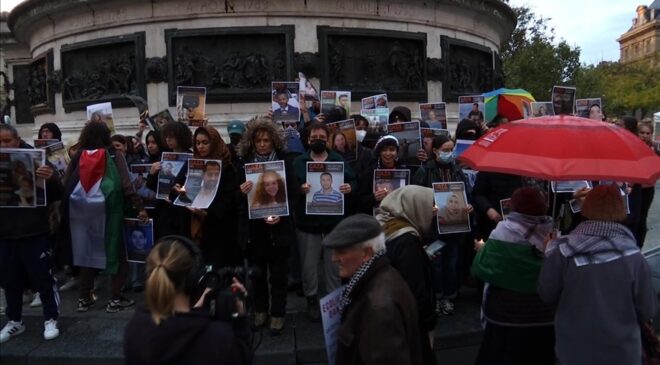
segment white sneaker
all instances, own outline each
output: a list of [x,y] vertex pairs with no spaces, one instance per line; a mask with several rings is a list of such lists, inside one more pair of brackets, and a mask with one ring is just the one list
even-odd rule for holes
[[0,332],[0,343],[3,343],[9,340],[9,339],[22,333],[25,331],[25,327],[22,322],[13,321],[9,321]]
[[57,321],[53,319],[51,319],[44,322],[44,331],[43,335],[45,340],[50,340],[55,338],[59,336],[59,330],[57,327]]
[[33,299],[30,304],[30,307],[38,307],[42,306],[42,302],[40,298],[40,294],[39,293],[35,293],[33,297]]

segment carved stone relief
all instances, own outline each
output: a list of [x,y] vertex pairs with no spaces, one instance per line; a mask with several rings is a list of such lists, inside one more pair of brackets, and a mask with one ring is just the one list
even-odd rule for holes
[[48,82],[53,72],[53,50],[51,49],[44,54],[35,58],[30,64],[30,70],[28,78],[26,91],[32,113],[35,115],[46,113],[55,113],[55,108],[54,99],[55,91]]
[[449,102],[456,101],[458,96],[465,95],[479,94],[493,89],[493,81],[494,77],[493,68],[493,55],[490,49],[480,45],[443,36],[441,38],[442,52],[445,62],[445,72],[443,84],[443,93],[445,101]]

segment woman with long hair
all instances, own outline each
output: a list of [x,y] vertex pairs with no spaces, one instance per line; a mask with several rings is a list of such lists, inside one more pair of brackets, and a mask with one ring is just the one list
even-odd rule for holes
[[284,179],[275,171],[266,171],[258,178],[255,189],[255,193],[251,208],[265,208],[279,205],[286,204],[286,187]]
[[[200,263],[196,252],[191,246],[192,242],[184,243],[183,238],[172,236],[157,243],[148,255],[146,263],[146,308],[138,308],[126,327],[124,338],[124,353],[127,364],[228,364],[237,365],[250,363],[250,334],[246,319],[243,302],[237,301],[236,308],[237,317],[230,322],[213,320],[206,309],[201,309],[198,304],[193,305],[191,277],[201,272]],[[248,293],[235,278],[230,288],[236,292]]]

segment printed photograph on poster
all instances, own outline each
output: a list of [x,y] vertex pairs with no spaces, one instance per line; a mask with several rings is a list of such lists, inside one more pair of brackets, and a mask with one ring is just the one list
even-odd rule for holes
[[572,199],[570,200],[569,201],[569,205],[572,212],[573,213],[579,213],[581,212],[582,200],[580,199]]
[[346,110],[346,115],[350,115],[351,107],[351,91],[321,91],[321,113],[326,114],[336,107],[339,106]]
[[368,120],[367,135],[375,135],[379,136],[383,135],[387,133],[387,129],[389,113],[389,109],[375,109],[371,110],[361,110],[360,114]]
[[115,134],[115,129],[114,125],[113,116],[112,106],[110,102],[106,102],[104,103],[94,104],[86,107],[86,112],[87,120],[91,122],[102,122],[106,124],[110,130],[111,134]]
[[272,82],[272,117],[275,122],[296,122],[300,121],[299,82],[287,82],[281,81],[279,82]]
[[175,179],[185,164],[193,155],[190,153],[185,153],[163,152],[161,158],[161,168],[158,174],[158,182],[156,195],[157,199],[165,200],[169,200],[170,191]]
[[45,147],[46,157],[49,162],[54,166],[60,176],[64,176],[68,165],[66,156],[67,152],[63,143],[59,141],[57,143],[51,144]]
[[147,179],[150,171],[151,165],[149,164],[134,164],[130,166],[130,176],[131,182],[134,188],[138,195],[142,198],[144,207],[146,209],[154,209],[156,202],[156,192],[150,189],[146,185]]
[[286,188],[286,175],[284,161],[271,161],[273,162],[251,163],[245,164],[246,181],[252,182],[253,186],[247,195],[249,219],[262,219],[271,216],[289,216],[288,199]]
[[654,132],[654,141],[658,143],[660,143],[660,121],[656,121],[655,123]]
[[207,209],[214,199],[220,183],[222,167],[222,160],[198,159],[189,159],[186,180],[178,196],[173,204],[176,205],[200,209]]
[[204,122],[205,114],[206,88],[202,87],[177,86],[177,99],[176,107],[178,120],[185,123],[189,126],[195,127],[202,126]]
[[134,263],[145,263],[148,255],[154,244],[153,225],[153,220],[151,219],[144,223],[137,219],[131,218],[124,218],[123,227],[123,239],[126,252],[126,261]]
[[30,150],[4,148],[0,150],[0,207],[29,208],[33,208],[37,206],[37,193],[36,188],[34,158],[26,151]]
[[433,139],[437,136],[443,135],[449,137],[449,131],[446,129],[422,128],[420,128],[420,132],[422,139],[422,145],[425,152],[430,156],[433,152],[433,146],[432,148]]
[[379,94],[363,98],[361,101],[361,110],[367,110],[382,109],[384,108],[389,109],[388,103],[387,94]]
[[523,119],[528,119],[532,117],[533,116],[532,111],[531,103],[530,102],[526,100],[522,100]]
[[572,193],[584,187],[588,188],[592,188],[592,185],[590,181],[551,181],[551,188],[553,193]]
[[408,122],[391,124],[387,125],[388,133],[396,137],[399,142],[398,158],[400,163],[407,165],[420,165],[420,161],[416,158],[417,151],[422,148],[421,139],[420,124],[417,120],[413,122]]
[[357,160],[357,139],[355,127],[355,122],[352,118],[347,120],[326,124],[330,132],[329,135],[328,148],[329,148],[341,155],[345,162],[351,162]]
[[589,98],[585,99],[576,99],[576,104],[575,108],[577,116],[581,117],[595,120],[602,121],[602,102],[600,98]]
[[304,94],[304,99],[307,101],[319,101],[319,93],[316,87],[312,83],[305,75],[304,73],[300,72],[298,73],[299,83],[299,88]]
[[34,142],[34,147],[37,148],[44,148],[56,143],[60,142],[59,140],[55,139],[35,139]]
[[339,187],[344,183],[344,162],[307,162],[307,168],[306,181],[310,186],[310,190],[306,197],[306,214],[311,215],[344,215],[344,195],[339,191]]
[[169,109],[165,109],[150,117],[146,119],[148,125],[150,129],[156,131],[160,131],[160,130],[164,124],[175,121],[170,112]]
[[46,193],[46,180],[37,176],[35,171],[40,167],[46,165],[45,150],[39,149],[21,149],[32,157],[35,173],[34,177],[36,180],[35,186],[36,196],[36,206],[47,206]]
[[504,199],[500,200],[500,210],[502,217],[504,221],[510,213],[511,211],[511,198],[506,198],[508,199]]
[[455,157],[458,157],[472,145],[475,141],[473,140],[467,140],[460,139],[456,140],[456,143],[454,151]]
[[467,200],[465,192],[465,184],[462,182],[449,182],[447,183],[433,183],[435,202],[438,209],[437,216],[437,227],[440,234],[467,232],[471,231],[469,216],[467,212]]
[[552,102],[532,102],[531,105],[533,118],[534,117],[550,116],[554,115],[554,112]]
[[404,186],[408,185],[410,180],[410,170],[406,169],[375,169],[373,176],[373,192],[381,191],[390,192]]
[[466,119],[471,119],[481,124],[484,120],[484,100],[485,100],[483,95],[474,95],[472,96],[459,96],[458,100],[459,108],[459,121]]
[[554,115],[573,115],[574,111],[576,91],[576,87],[553,86],[551,99],[553,106]]
[[429,127],[435,129],[447,129],[446,104],[442,102],[438,102],[436,103],[427,103],[419,104],[419,108],[422,121],[428,123]]

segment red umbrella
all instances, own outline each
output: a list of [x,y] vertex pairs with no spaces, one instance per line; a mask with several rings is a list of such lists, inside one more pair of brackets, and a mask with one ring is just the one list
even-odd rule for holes
[[551,180],[610,180],[654,184],[660,177],[660,158],[636,136],[624,129],[611,124],[578,117],[561,115],[527,119],[506,124],[492,130],[478,140],[460,156],[459,160],[476,170],[506,173]]

